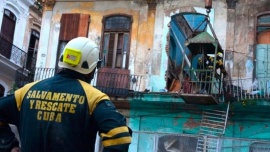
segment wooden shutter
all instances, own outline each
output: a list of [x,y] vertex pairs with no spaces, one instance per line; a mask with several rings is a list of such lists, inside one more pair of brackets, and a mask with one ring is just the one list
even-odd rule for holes
[[10,59],[11,55],[13,41],[15,29],[16,21],[16,19],[12,19],[11,17],[13,17],[13,13],[11,16],[4,15],[3,18],[1,30],[1,37],[5,38],[4,39],[4,40],[0,42],[2,47],[0,49],[0,54],[1,54],[7,58]]
[[62,14],[61,21],[60,20],[61,24],[59,40],[64,41],[68,41],[79,36],[86,37],[87,37],[89,24],[89,20],[90,16],[87,14]]
[[114,55],[115,39],[115,34],[114,33],[110,33],[109,44],[108,50],[107,61],[107,67],[113,68],[113,63],[114,65],[113,61]]
[[79,26],[78,31],[78,36],[85,37],[89,36],[88,35],[88,31],[89,23],[90,16],[87,14],[80,14]]
[[14,34],[15,28],[15,22],[16,21],[12,20],[5,15],[4,14],[2,25],[1,32],[6,40],[7,40],[12,43],[13,41]]

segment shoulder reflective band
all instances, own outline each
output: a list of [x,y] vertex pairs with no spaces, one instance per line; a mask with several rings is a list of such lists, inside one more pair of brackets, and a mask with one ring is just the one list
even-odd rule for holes
[[65,52],[64,50],[63,62],[70,64],[70,65],[75,66],[79,64],[80,60],[82,55],[81,56],[81,51],[74,49],[70,48],[66,48]]

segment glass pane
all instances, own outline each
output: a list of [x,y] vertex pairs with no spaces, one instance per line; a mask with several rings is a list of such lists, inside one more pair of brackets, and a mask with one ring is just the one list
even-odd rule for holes
[[107,56],[108,50],[109,40],[110,34],[108,33],[104,33],[104,40],[103,44],[102,57],[103,62],[102,63],[102,67],[104,67],[107,63]]
[[127,66],[126,63],[127,54],[129,43],[129,33],[125,33],[124,35],[123,50],[123,54],[124,52],[123,57],[122,67],[125,68]]
[[107,18],[106,17],[105,24],[105,30],[128,30],[130,29],[130,25],[131,19],[129,17],[121,16],[115,16]]
[[267,23],[270,24],[270,15],[266,15],[259,17],[258,20],[259,25],[261,23],[265,23],[263,24]]
[[129,33],[125,33],[124,36],[124,41],[123,52],[125,52],[126,53],[128,48],[129,42]]
[[257,28],[257,32],[262,32],[263,31],[270,30],[270,25],[269,27],[265,26],[261,26]]

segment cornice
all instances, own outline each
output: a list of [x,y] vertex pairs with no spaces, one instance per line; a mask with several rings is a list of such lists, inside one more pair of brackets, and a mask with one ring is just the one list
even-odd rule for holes
[[55,2],[55,0],[42,0],[43,5],[44,9],[44,11],[49,11],[53,9]]

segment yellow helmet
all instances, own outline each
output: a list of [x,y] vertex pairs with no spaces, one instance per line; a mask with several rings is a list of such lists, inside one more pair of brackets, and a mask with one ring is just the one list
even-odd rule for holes
[[97,45],[91,40],[85,37],[78,37],[69,41],[65,47],[61,55],[58,63],[59,67],[70,69],[78,72],[84,74],[88,74],[92,72],[100,61],[99,58],[99,49]]
[[218,52],[217,55],[217,57],[223,58],[223,54],[220,52]]

